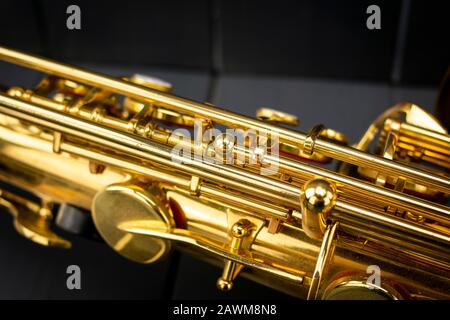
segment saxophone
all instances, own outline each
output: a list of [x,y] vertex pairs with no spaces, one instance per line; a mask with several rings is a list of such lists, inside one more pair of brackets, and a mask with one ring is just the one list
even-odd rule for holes
[[[43,245],[70,249],[71,242],[58,235],[56,226],[81,229],[91,220],[99,236],[115,251],[126,258],[141,263],[152,263],[164,258],[174,248],[191,253],[208,262],[224,265],[216,284],[221,291],[231,290],[239,275],[303,299],[450,299],[450,210],[446,202],[450,193],[450,135],[434,117],[413,103],[399,103],[380,115],[356,144],[349,145],[344,135],[322,125],[315,126],[305,134],[287,127],[298,123],[297,117],[277,110],[260,108],[255,119],[227,111],[208,103],[200,103],[173,95],[170,84],[157,79],[141,76],[115,78],[0,46],[0,58],[4,61],[37,70],[46,74],[35,88],[10,87],[0,91],[0,179],[5,186],[0,192],[0,204],[14,216],[14,227],[22,236]],[[32,199],[19,194],[16,189],[26,190],[37,196]],[[334,171],[327,164],[334,160],[338,164]]]

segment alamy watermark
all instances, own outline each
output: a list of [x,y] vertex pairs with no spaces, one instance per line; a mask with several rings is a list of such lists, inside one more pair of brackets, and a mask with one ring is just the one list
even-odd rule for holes
[[81,290],[81,270],[79,266],[77,265],[69,265],[66,270],[66,274],[70,275],[66,278],[66,285],[67,289],[72,290]]
[[[71,4],[66,9],[66,13],[69,15],[66,20],[66,27],[70,30],[81,30],[81,8],[77,5]],[[381,8],[377,5],[371,5],[367,7],[366,12],[368,14],[370,14],[366,21],[366,25],[369,30],[377,30],[381,29]]]
[[367,7],[366,13],[371,15],[367,18],[366,23],[366,25],[369,30],[377,30],[381,29],[381,10],[379,6],[375,5],[371,5]]
[[69,14],[66,21],[66,27],[70,30],[80,30],[81,28],[81,10],[79,6],[77,5],[71,5],[66,8],[66,13]]
[[180,128],[172,131],[170,139],[176,142],[171,151],[171,156],[173,163],[194,164],[199,162],[213,164],[232,164],[240,166],[255,165],[259,166],[260,175],[272,175],[278,173],[279,161],[279,140],[277,135],[250,129],[246,130],[228,128],[223,132],[216,128],[205,128],[205,122],[197,119],[194,124],[193,137],[191,131]]
[[366,284],[369,285],[369,289],[381,288],[381,270],[379,266],[377,265],[369,265],[366,271],[369,276],[367,279]]

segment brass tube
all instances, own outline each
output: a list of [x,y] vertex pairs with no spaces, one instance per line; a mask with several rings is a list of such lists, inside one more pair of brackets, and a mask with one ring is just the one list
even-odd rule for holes
[[[171,150],[163,145],[158,145],[153,142],[94,123],[65,114],[42,108],[33,104],[16,99],[0,93],[0,113],[31,122],[78,138],[105,146],[134,156],[178,169],[218,183],[233,186],[238,190],[253,195],[257,195],[264,199],[271,199],[277,203],[284,205],[288,204],[292,207],[299,208],[298,200],[299,189],[295,187],[261,176],[247,172],[234,167],[226,167],[215,164],[201,162],[193,160],[188,160],[179,156],[173,156],[179,161],[172,161]],[[187,161],[189,166],[180,162]]]
[[[123,80],[117,79],[64,64],[4,47],[0,47],[0,58],[6,61],[58,76],[109,90],[138,99],[151,102],[156,102],[168,108],[218,122],[228,126],[257,130],[258,132],[278,135],[281,142],[285,141],[294,143],[303,146],[307,135],[295,131],[276,126],[244,116],[179,97],[152,89],[143,87]],[[335,159],[376,170],[383,173],[406,178],[441,192],[450,193],[450,180],[430,173],[363,152],[353,148],[339,145],[319,138],[315,142],[315,148],[317,152]]]
[[[35,193],[45,202],[66,203],[92,210],[94,221],[103,238],[119,253],[125,253],[116,245],[115,232],[124,233],[126,241],[138,241],[137,255],[143,247],[150,252],[169,240],[181,248],[218,259],[225,259],[240,266],[233,274],[233,279],[242,265],[256,281],[305,298],[313,287],[321,298],[330,284],[343,283],[349,278],[366,279],[367,265],[376,265],[383,270],[383,278],[411,297],[448,297],[450,283],[448,279],[450,255],[450,209],[440,204],[450,192],[450,179],[446,173],[450,152],[450,136],[404,123],[381,133],[384,138],[395,129],[398,156],[407,155],[415,159],[442,165],[442,172],[430,171],[384,158],[321,138],[319,126],[306,134],[142,86],[123,79],[118,79],[6,48],[0,46],[0,59],[65,78],[57,81],[62,85],[77,85],[73,81],[82,83],[84,96],[93,87],[112,95],[105,102],[103,94],[93,103],[86,103],[91,96],[81,97],[77,94],[59,103],[47,95],[53,87],[44,90],[46,77],[36,91],[13,87],[6,93],[0,93],[0,177],[9,183]],[[333,158],[371,172],[368,178],[378,175],[389,178],[388,185],[384,186],[312,165],[307,162],[263,152],[254,152],[233,144],[233,156],[239,159],[259,159],[257,164],[221,164],[196,158],[197,151],[210,152],[210,141],[199,144],[192,140],[180,140],[145,108],[130,120],[127,114],[119,114],[119,93],[140,103],[150,102],[176,117],[198,118],[207,122],[209,128],[218,125],[247,130],[279,138],[281,145],[290,146],[291,155],[312,154],[316,156]],[[327,232],[312,233],[306,221],[318,214],[326,227],[334,224],[336,233],[327,240]],[[236,221],[244,223],[251,230],[242,240],[240,228],[235,229]],[[333,248],[330,261],[320,268],[325,256],[323,248]],[[279,169],[270,176],[259,173],[268,165]],[[221,141],[228,152],[231,139],[213,141],[218,147]],[[377,130],[378,124],[366,133],[366,143]],[[182,143],[184,156],[172,152]],[[231,281],[231,267],[222,274]],[[326,180],[312,186],[311,179]],[[3,204],[11,199],[6,192]],[[127,205],[118,210],[119,203]]]
[[269,162],[278,161],[280,166],[285,170],[294,172],[294,169],[299,171],[306,172],[313,176],[321,176],[343,184],[343,189],[350,188],[367,196],[378,198],[381,202],[388,203],[401,208],[415,212],[445,224],[449,224],[450,210],[445,206],[430,202],[423,199],[418,199],[397,191],[384,188],[371,184],[363,182],[354,178],[337,174],[333,172],[321,169],[298,162],[288,161],[282,158],[276,159],[271,159],[268,155],[267,160]]
[[417,140],[426,142],[439,147],[445,154],[450,155],[450,136],[448,135],[437,132],[431,132],[433,131],[423,129],[413,125],[404,122],[400,124],[400,135],[405,135]]
[[[170,150],[165,146],[157,145],[150,141],[94,123],[65,114],[41,108],[33,104],[16,99],[0,93],[0,104],[9,106],[7,108],[0,105],[0,112],[17,118],[25,120],[90,141],[95,142],[138,157],[177,168],[219,183],[225,183],[252,195],[257,195],[264,199],[271,199],[277,203],[283,205],[289,204],[293,209],[300,209],[298,198],[301,190],[294,186],[238,169],[239,168],[195,161],[189,161],[189,166],[172,160]],[[276,160],[267,155],[266,160],[272,163],[278,162],[286,170],[296,169],[300,172],[306,172],[310,174],[323,176],[334,180],[374,194],[382,199],[432,218],[443,223],[448,223],[450,212],[445,206],[417,199],[401,193],[379,187],[312,166],[280,158]]]
[[[104,145],[117,148],[116,144],[110,144],[116,141],[126,146],[136,146],[140,149],[149,152],[137,156],[158,162],[162,162],[160,158],[156,157],[149,158],[150,154],[155,152],[154,148],[159,148],[157,154],[164,157],[168,162],[162,164],[177,166],[170,159],[170,152],[163,153],[163,147],[154,145],[150,142],[127,134],[118,132],[110,128],[105,128],[98,124],[92,123],[50,110],[43,110],[37,106],[16,99],[5,95],[0,95],[0,104],[6,104],[12,108],[11,110],[0,105],[0,112],[25,120],[32,121],[33,119],[27,118],[27,114],[31,113],[38,118],[33,120],[38,124],[81,138],[89,139],[97,142],[103,142]],[[406,195],[358,181],[354,179],[338,175],[334,173],[321,169],[290,161],[286,164],[284,159],[279,159],[280,165],[286,168],[296,169],[300,172],[308,172],[338,181],[345,184],[354,185],[354,187],[383,197],[391,203],[399,202],[411,207],[416,211],[432,216],[445,222],[445,218],[448,213],[446,207],[435,204],[417,200]],[[245,181],[249,184],[241,187],[254,195],[268,196],[268,192],[263,189],[258,189],[255,187],[267,188],[268,184],[261,184],[251,188],[256,179],[253,178],[254,174],[245,172],[245,176],[241,174],[237,177],[241,179],[249,178]],[[237,168],[228,166],[225,170],[221,170],[221,174],[231,176]],[[294,200],[300,194],[301,190],[291,185],[288,190],[292,192]],[[275,201],[283,203],[288,199],[283,198],[282,194],[275,197],[271,196]],[[127,154],[132,155],[134,149],[130,148],[121,151],[127,151]],[[266,180],[273,181],[264,177],[256,176],[262,181]],[[23,112],[19,113],[15,112],[14,107]],[[203,164],[205,167],[210,165],[214,168],[213,164]],[[272,186],[269,185],[269,190],[273,191]],[[267,161],[276,161],[270,158],[270,156]],[[112,140],[104,140],[109,136]],[[73,127],[77,128],[77,130],[69,129]],[[98,140],[92,137],[99,136]],[[439,210],[443,215],[438,215]],[[42,118],[48,118],[45,122]],[[50,125],[56,123],[56,127]],[[90,132],[89,135],[82,132]],[[59,124],[65,123],[64,127]],[[43,123],[37,120],[42,119]],[[211,180],[217,180],[217,177]],[[282,186],[282,183],[276,183]],[[237,182],[236,186],[240,186]],[[226,182],[233,184],[229,181]]]

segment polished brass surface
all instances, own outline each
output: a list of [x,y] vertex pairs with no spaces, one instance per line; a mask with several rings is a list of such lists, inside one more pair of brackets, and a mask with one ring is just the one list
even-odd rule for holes
[[[224,292],[239,284],[236,279],[241,275],[301,298],[315,299],[348,297],[353,292],[375,298],[404,299],[450,299],[450,210],[446,203],[450,193],[450,137],[444,127],[431,115],[413,103],[401,103],[389,109],[371,124],[359,142],[350,147],[344,134],[318,124],[306,134],[281,125],[298,125],[298,117],[277,110],[261,108],[255,119],[173,95],[170,84],[158,79],[139,75],[114,78],[0,46],[0,59],[47,73],[35,88],[12,87],[0,94],[0,181],[33,192],[42,201],[38,204],[4,189],[0,196],[0,204],[12,212],[18,233],[38,243],[68,248],[71,244],[53,231],[53,204],[71,204],[91,211],[97,230],[111,248],[126,258],[143,263],[152,263],[165,257],[173,248],[186,251],[224,268],[215,285]],[[368,268],[372,264],[382,269],[380,287],[368,284]],[[333,161],[340,163],[336,171],[328,170],[319,164]],[[240,140],[239,131],[248,134]]]
[[301,194],[302,216],[302,227],[304,231],[309,237],[321,240],[328,224],[327,222],[329,215],[335,204],[336,198],[336,190],[333,184],[323,179],[314,179],[306,183]]
[[261,120],[266,121],[270,123],[274,123],[285,124],[293,126],[295,126],[299,125],[299,120],[297,116],[293,115],[273,109],[269,108],[261,108],[256,111],[256,117]]
[[326,300],[368,300],[399,300],[396,296],[390,293],[390,291],[380,287],[369,284],[363,281],[352,280],[352,281],[341,282],[333,288],[328,291],[324,296]]
[[[243,241],[245,237],[249,236],[254,226],[250,221],[245,219],[242,219],[237,222],[231,227],[231,233],[230,252],[234,254],[241,254],[242,247]],[[225,263],[222,276],[217,280],[217,286],[220,290],[224,291],[228,291],[232,289],[234,279],[235,279],[243,266],[231,260],[225,260]]]
[[171,245],[169,241],[158,239],[154,239],[151,241],[146,237],[141,236],[122,231],[118,226],[124,221],[130,221],[144,219],[149,228],[160,230],[165,232],[174,225],[173,219],[170,215],[162,202],[158,199],[159,195],[154,193],[159,189],[154,190],[150,187],[141,186],[137,183],[128,183],[114,184],[97,193],[93,201],[92,214],[95,224],[103,239],[117,252],[127,258],[137,262],[146,263],[150,263],[158,260],[170,251]]
[[4,190],[0,190],[0,205],[8,210],[12,215],[14,219],[14,226],[17,232],[26,238],[34,242],[42,245],[63,248],[68,250],[71,246],[71,242],[59,236],[51,230],[52,213],[51,211],[50,204],[41,205],[23,197],[16,195]]
[[326,267],[333,253],[336,231],[340,223],[336,222],[332,224],[328,224],[324,231],[324,235],[322,243],[317,259],[311,282],[308,293],[307,299],[311,300],[313,299],[317,299],[320,287],[325,270]]

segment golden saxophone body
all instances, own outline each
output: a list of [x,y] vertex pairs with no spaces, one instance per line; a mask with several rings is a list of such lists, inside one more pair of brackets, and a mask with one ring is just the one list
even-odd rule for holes
[[[319,125],[304,133],[285,128],[299,121],[294,116],[270,109],[259,109],[255,119],[172,95],[168,84],[143,77],[113,78],[0,46],[0,59],[49,74],[34,88],[11,87],[0,93],[0,180],[32,192],[42,200],[38,203],[2,189],[0,203],[14,215],[14,226],[20,234],[40,244],[68,248],[71,243],[57,235],[52,228],[56,218],[52,209],[53,204],[70,204],[90,211],[98,231],[107,244],[126,258],[143,263],[159,261],[174,248],[185,250],[210,262],[223,264],[223,273],[218,275],[217,287],[225,291],[232,288],[239,274],[297,297],[312,299],[368,298],[373,299],[450,299],[450,208],[445,205],[450,191],[450,136],[439,122],[415,104],[401,103],[391,108],[375,120],[357,144],[348,146],[344,135]],[[213,130],[222,127],[246,134],[241,142],[229,132]],[[333,172],[320,164],[338,160],[339,168]]]

